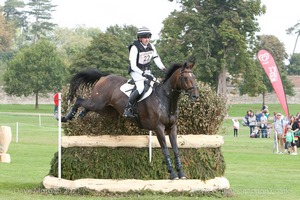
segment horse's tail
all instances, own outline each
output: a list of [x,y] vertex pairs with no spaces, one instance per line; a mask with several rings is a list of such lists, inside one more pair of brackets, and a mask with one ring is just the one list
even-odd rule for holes
[[77,90],[82,86],[85,87],[90,87],[92,86],[102,77],[109,75],[109,73],[101,72],[100,72],[96,69],[87,69],[89,70],[82,71],[74,75],[71,80],[69,90],[69,95],[68,100],[74,101],[73,100],[76,95]]

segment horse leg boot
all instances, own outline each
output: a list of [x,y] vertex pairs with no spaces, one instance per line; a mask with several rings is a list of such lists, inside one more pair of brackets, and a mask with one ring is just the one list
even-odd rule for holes
[[169,136],[172,147],[173,153],[174,153],[175,161],[175,165],[178,175],[179,179],[186,179],[186,176],[183,171],[182,166],[180,159],[178,147],[177,142],[177,135],[175,134],[173,134],[177,132],[177,130],[176,126],[173,126],[169,132]]
[[173,180],[178,179],[178,175],[177,174],[174,170],[172,166],[172,163],[169,155],[168,157],[167,155],[166,162],[167,169],[170,175],[170,180]]
[[64,117],[60,120],[63,122],[67,122],[68,120],[72,120],[76,113],[78,109],[79,108],[76,108],[72,107],[65,117]]
[[175,156],[175,164],[178,174],[179,179],[186,179],[186,175],[184,173],[182,169],[182,165],[178,154],[176,155]]
[[84,110],[79,113],[79,117],[82,118],[86,116],[86,115],[89,111],[89,110],[85,108]]
[[138,98],[140,95],[138,91],[139,90],[134,90],[136,91],[132,92],[128,100],[127,106],[125,108],[123,115],[125,117],[133,118],[135,117],[133,113],[133,107],[136,103],[138,99]]

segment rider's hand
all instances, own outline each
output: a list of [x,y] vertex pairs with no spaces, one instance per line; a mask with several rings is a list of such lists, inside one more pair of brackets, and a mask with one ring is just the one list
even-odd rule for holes
[[147,74],[143,73],[142,75],[146,78],[151,81],[153,81],[154,78],[153,75],[149,74],[145,73]]

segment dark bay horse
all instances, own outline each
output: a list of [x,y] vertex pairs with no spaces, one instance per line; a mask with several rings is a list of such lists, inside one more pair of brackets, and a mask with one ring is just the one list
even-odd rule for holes
[[[143,129],[153,130],[156,134],[166,161],[167,170],[170,174],[170,179],[182,179],[186,178],[182,169],[177,142],[177,126],[176,124],[178,116],[178,102],[181,92],[184,91],[189,96],[191,100],[197,99],[199,95],[197,87],[195,76],[192,71],[194,64],[192,61],[188,61],[183,64],[175,64],[168,69],[162,82],[162,83],[154,85],[152,94],[147,98],[136,104],[139,114],[140,124]],[[72,119],[80,106],[86,109],[80,114],[83,116],[89,111],[93,111],[101,114],[118,115],[122,115],[128,100],[128,98],[124,93],[120,91],[120,88],[127,80],[123,77],[101,73],[96,70],[88,70],[80,72],[73,77],[70,84],[69,93],[69,100],[73,100],[76,95],[76,91],[82,86],[92,86],[91,96],[89,99],[77,98],[73,106],[66,116],[61,119],[65,122]],[[175,159],[175,164],[177,172],[174,171],[171,161],[169,152],[166,143],[165,132],[168,133]]]

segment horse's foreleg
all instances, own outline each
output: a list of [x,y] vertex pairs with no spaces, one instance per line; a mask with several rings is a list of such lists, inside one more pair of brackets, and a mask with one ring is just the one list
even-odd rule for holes
[[178,173],[178,177],[181,179],[185,179],[186,177],[183,171],[182,166],[180,159],[178,147],[177,140],[177,127],[175,126],[173,127],[172,127],[169,133],[169,137],[172,148],[174,154],[175,160],[175,165]]
[[170,178],[171,180],[176,179],[178,179],[178,175],[177,174],[174,170],[172,166],[172,162],[171,161],[169,152],[167,146],[164,131],[162,130],[158,130],[157,132],[156,130],[157,137],[161,147],[163,154],[165,158],[167,169],[170,174]]

